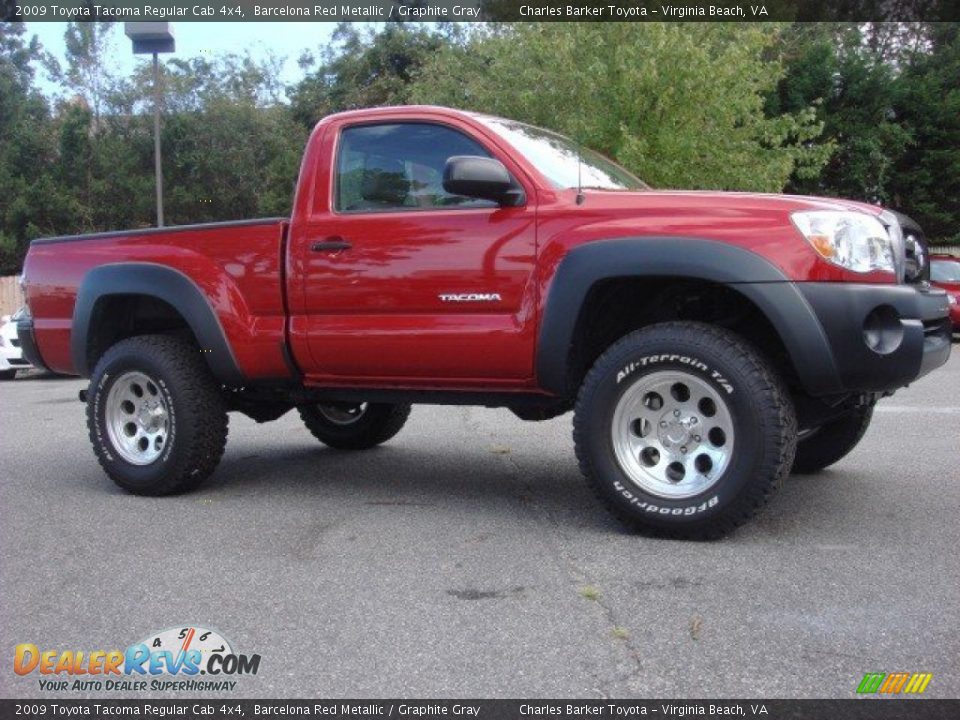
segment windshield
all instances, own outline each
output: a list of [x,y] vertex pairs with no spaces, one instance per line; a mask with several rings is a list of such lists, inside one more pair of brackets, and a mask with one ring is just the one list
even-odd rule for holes
[[960,261],[953,261],[933,260],[931,263],[931,280],[935,282],[956,283],[960,283]]
[[[495,117],[478,115],[477,119],[503,137],[513,146],[558,189],[574,188],[579,187],[614,191],[649,190],[648,186],[625,169],[596,152],[577,145],[573,140],[546,130],[517,122]],[[580,160],[578,169],[578,152]]]

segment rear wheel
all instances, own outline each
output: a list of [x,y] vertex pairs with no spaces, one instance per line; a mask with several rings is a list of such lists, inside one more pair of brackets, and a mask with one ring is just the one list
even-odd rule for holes
[[400,432],[407,420],[411,411],[410,404],[360,403],[331,403],[299,407],[299,412],[306,426],[313,436],[330,447],[347,450],[367,449],[386,442]]
[[872,419],[874,404],[867,404],[836,420],[832,421],[801,435],[798,445],[792,471],[799,474],[810,474],[818,472],[837,462],[851,452],[862,439],[866,432]]
[[87,421],[90,438],[101,466],[117,485],[132,493],[142,495],[165,495],[192,490],[214,471],[224,451],[228,424],[226,408],[217,384],[196,347],[183,339],[161,335],[148,335],[126,339],[111,347],[98,362],[93,374],[87,396]]
[[731,332],[700,323],[672,322],[647,327],[620,339],[599,358],[584,380],[576,405],[574,437],[581,468],[593,490],[616,517],[633,529],[674,536],[700,538],[721,536],[749,518],[760,507],[789,470],[795,449],[796,423],[793,405],[777,374],[748,342]]

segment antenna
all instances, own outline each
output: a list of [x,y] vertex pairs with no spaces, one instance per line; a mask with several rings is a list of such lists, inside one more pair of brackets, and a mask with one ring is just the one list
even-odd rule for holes
[[582,167],[581,144],[578,140],[576,143],[577,153],[577,162],[578,166],[577,171],[577,186],[576,205],[582,205],[585,199],[582,188]]

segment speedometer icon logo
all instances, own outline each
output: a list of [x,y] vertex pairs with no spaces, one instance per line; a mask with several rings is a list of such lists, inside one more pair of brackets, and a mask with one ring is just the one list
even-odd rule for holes
[[[225,656],[234,654],[230,643],[217,631],[199,626],[166,629],[144,639],[138,644],[147,646],[151,653],[168,652],[175,658],[186,658],[189,651],[199,651],[199,658],[194,655],[196,665],[201,668],[207,668],[212,655],[217,654]],[[201,674],[205,674],[205,670],[201,669]]]

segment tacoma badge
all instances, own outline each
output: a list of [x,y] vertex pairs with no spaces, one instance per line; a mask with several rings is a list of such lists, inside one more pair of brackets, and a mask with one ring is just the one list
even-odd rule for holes
[[501,302],[502,299],[499,293],[443,293],[438,295],[442,302]]

